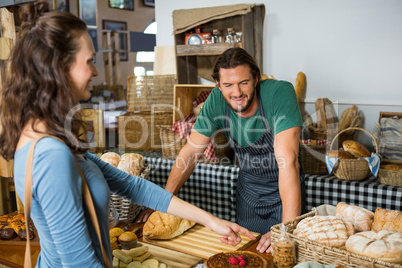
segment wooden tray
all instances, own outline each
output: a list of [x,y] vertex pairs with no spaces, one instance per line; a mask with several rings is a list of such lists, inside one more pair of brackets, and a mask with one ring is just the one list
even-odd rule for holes
[[[188,230],[183,234],[179,236],[172,239],[164,240],[156,240],[146,239],[146,237],[143,237],[144,242],[166,248],[185,253],[193,255],[206,259],[215,254],[222,252],[233,251],[237,251],[242,250],[246,248],[251,244],[255,242],[255,240],[252,240],[246,236],[241,234],[242,241],[236,246],[232,246],[222,243],[219,239],[220,235],[207,229],[206,227],[199,224],[196,224],[195,226]],[[260,238],[261,234],[253,232],[250,232],[258,239]]]
[[[0,245],[7,245],[24,246],[25,248],[26,242],[25,240],[21,240],[18,236],[16,238],[9,240],[4,240],[0,239]],[[31,221],[33,232],[34,230],[34,238],[30,240],[31,242],[31,246],[40,246],[39,239],[39,237],[36,229],[32,222]],[[16,211],[14,212],[7,214],[9,215],[16,215],[19,213]]]
[[[164,263],[170,268],[183,268],[194,267],[198,264],[203,262],[204,260],[200,257],[195,256],[180,252],[160,247],[150,244],[143,242],[142,245],[148,246],[149,250],[153,258],[157,259],[159,262]],[[140,242],[138,246],[142,246]]]

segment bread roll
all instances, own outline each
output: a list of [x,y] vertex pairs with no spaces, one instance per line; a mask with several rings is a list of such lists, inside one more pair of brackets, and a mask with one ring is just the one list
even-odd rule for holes
[[377,208],[374,214],[374,220],[372,228],[373,231],[378,232],[382,230],[387,230],[399,232],[402,232],[402,212],[395,210],[389,210],[378,208]]
[[343,149],[354,156],[354,157],[359,158],[366,157],[370,157],[371,154],[370,153],[364,146],[357,142],[352,140],[347,140],[342,143],[342,145]]
[[299,222],[293,234],[299,236],[312,240],[331,246],[336,247],[340,247],[344,246],[349,236],[353,235],[355,233],[353,223],[348,220],[344,219],[334,216],[317,216],[313,217],[306,218]]
[[340,218],[349,220],[354,224],[355,232],[369,231],[371,230],[374,214],[374,213],[366,209],[362,208],[358,206],[349,205],[342,202],[339,202],[336,207],[336,216],[340,217]]
[[349,238],[346,243],[346,249],[351,252],[358,254],[364,255],[373,258],[377,258],[384,261],[389,262],[402,264],[402,233],[384,230],[377,233],[373,231],[362,232],[354,235]]
[[143,229],[143,233],[144,237],[151,239],[170,239],[180,235],[195,225],[195,222],[184,219],[157,211],[153,212],[144,225]]
[[143,156],[139,154],[131,153],[127,153],[123,155],[122,156],[118,165],[117,168],[133,176],[140,176],[142,171],[145,164]]
[[115,167],[117,167],[120,160],[120,155],[116,153],[112,152],[109,152],[105,153],[99,158],[103,161]]
[[354,159],[356,158],[347,152],[343,150],[332,150],[327,152],[327,155],[332,158],[347,159]]

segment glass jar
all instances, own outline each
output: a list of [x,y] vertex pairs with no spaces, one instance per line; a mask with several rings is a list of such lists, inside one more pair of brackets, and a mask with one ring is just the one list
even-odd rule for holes
[[242,32],[236,32],[236,41],[237,43],[241,43],[242,41]]
[[219,29],[213,29],[212,43],[222,43],[222,36]]
[[225,42],[228,43],[234,43],[236,39],[235,38],[235,34],[233,30],[233,28],[227,28],[227,33],[225,38]]

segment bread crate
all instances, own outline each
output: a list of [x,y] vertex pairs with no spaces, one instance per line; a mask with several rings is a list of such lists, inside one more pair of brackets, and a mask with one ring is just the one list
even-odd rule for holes
[[118,148],[122,150],[156,151],[160,151],[161,149],[160,130],[155,126],[170,124],[172,121],[172,111],[137,111],[133,112],[129,112],[117,117],[118,125]]
[[[296,249],[296,257],[297,263],[306,262],[315,262],[323,264],[341,265],[347,267],[359,267],[396,268],[402,268],[402,265],[394,263],[386,262],[382,260],[361,255],[350,252],[342,248],[337,248],[318,242],[294,235],[293,232],[296,228],[296,223],[306,218],[315,216],[315,212],[314,210],[284,223],[287,228],[287,236],[295,243]],[[274,242],[278,241],[281,236],[280,224],[271,227],[271,241]]]
[[210,91],[217,86],[213,85],[209,85],[189,84],[174,84],[173,95],[174,106],[176,110],[173,115],[173,119],[171,123],[173,123],[185,117],[190,114],[193,108],[193,103],[202,91]]

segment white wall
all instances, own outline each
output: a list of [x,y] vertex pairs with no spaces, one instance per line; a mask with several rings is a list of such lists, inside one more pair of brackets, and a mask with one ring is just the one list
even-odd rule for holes
[[[157,46],[174,46],[172,14],[173,10],[228,5],[243,3],[264,3],[266,10],[264,29],[263,74],[272,75],[278,79],[294,82],[298,72],[303,71],[307,77],[307,88],[305,98],[305,112],[314,113],[314,101],[320,97],[326,97],[338,104],[339,115],[348,107],[356,103],[364,118],[362,127],[371,132],[374,124],[378,119],[380,111],[402,112],[402,84],[400,80],[402,76],[402,0],[303,0],[273,0],[269,1],[241,0],[178,0],[172,1],[156,0],[155,15],[158,27]],[[357,139],[368,146],[371,138],[362,133]]]

